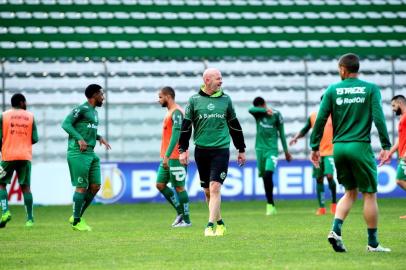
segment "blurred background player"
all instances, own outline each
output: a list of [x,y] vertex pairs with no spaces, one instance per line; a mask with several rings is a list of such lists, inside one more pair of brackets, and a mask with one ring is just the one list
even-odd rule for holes
[[[392,109],[400,119],[398,126],[398,139],[394,145],[391,149],[387,158],[380,163],[381,166],[384,163],[390,162],[392,154],[398,150],[398,155],[399,163],[397,169],[397,174],[396,178],[397,183],[402,189],[406,191],[406,100],[405,96],[401,95],[397,95],[392,98],[391,103]],[[400,216],[401,219],[406,219],[406,215],[402,215],[404,216]]]
[[[195,154],[195,159],[201,182],[201,186],[204,190],[209,209],[209,220],[206,228],[204,232],[205,236],[223,236],[226,232],[226,228],[221,216],[220,208],[221,204],[221,187],[227,175],[230,151],[230,134],[235,146],[239,151],[237,161],[241,167],[246,161],[245,152],[245,144],[242,130],[238,120],[230,97],[224,93],[221,87],[222,83],[222,76],[219,70],[212,68],[204,70],[203,77],[204,84],[200,89],[200,91],[189,99],[181,129],[181,134],[179,142],[180,158],[180,162],[186,166],[188,162],[188,148],[193,126],[194,130]],[[214,222],[218,223],[214,230]]]
[[[186,166],[179,163],[179,155],[178,142],[180,135],[180,131],[183,118],[183,111],[181,107],[175,103],[175,91],[170,87],[164,87],[158,93],[160,106],[167,108],[167,113],[164,119],[163,124],[162,139],[160,156],[161,162],[158,170],[156,187],[174,208],[177,212],[177,216],[175,220],[172,224],[173,227],[186,227],[191,226],[191,223],[189,215],[189,199],[186,189],[185,191],[186,170]],[[176,197],[174,193],[167,185],[168,181],[176,191],[177,195]]]
[[379,243],[377,235],[378,217],[378,207],[376,194],[377,190],[377,168],[371,145],[371,132],[372,122],[374,122],[379,134],[382,150],[380,154],[380,159],[386,158],[389,153],[390,144],[384,115],[382,110],[380,89],[375,84],[364,81],[358,79],[359,59],[356,54],[345,54],[340,59],[338,65],[341,82],[330,85],[325,92],[311,136],[311,144],[312,150],[311,159],[315,166],[319,168],[320,156],[319,148],[325,125],[329,116],[331,115],[334,133],[334,158],[337,171],[337,181],[345,187],[345,193],[338,203],[332,229],[328,236],[328,240],[336,252],[346,252],[341,235],[341,227],[358,196],[358,192],[362,193],[364,201],[364,218],[367,225],[368,240],[367,251],[374,252],[390,252],[390,249],[382,247]]
[[264,187],[267,200],[266,215],[274,215],[277,213],[273,197],[273,190],[274,186],[273,181],[273,173],[276,169],[278,158],[278,136],[281,140],[285,157],[288,162],[292,160],[292,157],[288,150],[285,135],[283,120],[281,113],[272,108],[267,108],[265,101],[262,97],[256,97],[253,101],[253,107],[249,108],[249,112],[253,115],[256,121],[256,137],[255,146],[257,162],[257,167],[259,172],[259,176],[263,178]]
[[73,197],[73,215],[68,219],[72,225],[73,230],[84,231],[91,231],[91,227],[86,224],[85,220],[81,218],[86,209],[91,203],[100,188],[101,183],[100,160],[94,151],[97,140],[106,147],[107,150],[111,148],[107,141],[97,134],[98,124],[98,114],[95,108],[102,106],[104,99],[104,95],[102,87],[96,84],[91,84],[85,89],[86,102],[73,109],[71,113],[66,117],[62,124],[62,128],[69,134],[68,143],[67,159],[71,178],[72,185],[76,187]]
[[[324,185],[323,181],[325,176],[327,177],[328,183],[331,193],[332,199],[332,203],[330,207],[330,212],[335,215],[336,205],[336,184],[334,180],[334,172],[335,168],[333,154],[333,130],[331,117],[330,115],[324,128],[323,136],[320,143],[320,154],[321,158],[319,168],[313,167],[313,176],[316,180],[317,184],[316,189],[319,206],[318,210],[316,211],[316,215],[322,215],[326,214],[325,202],[324,193]],[[293,137],[289,143],[290,146],[296,144],[298,139],[303,138],[311,128],[313,128],[317,116],[317,112],[312,112],[308,118],[304,127]],[[322,95],[321,101],[323,97]]]
[[11,181],[14,171],[15,171],[23,193],[24,201],[27,217],[26,226],[31,228],[34,224],[33,207],[33,198],[30,187],[31,175],[32,145],[38,142],[38,134],[33,114],[25,109],[27,106],[25,96],[19,93],[15,93],[11,99],[11,104],[12,108],[2,113],[0,119],[0,130],[1,156],[2,160],[0,166],[0,200],[2,212],[0,223],[0,228],[4,228],[11,219],[11,214],[8,208],[8,196],[6,187]]

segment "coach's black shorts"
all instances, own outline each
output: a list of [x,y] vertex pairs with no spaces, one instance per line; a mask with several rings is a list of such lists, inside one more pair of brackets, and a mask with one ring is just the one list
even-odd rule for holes
[[210,181],[215,181],[223,184],[224,181],[227,175],[229,159],[230,153],[229,148],[219,149],[208,149],[196,147],[194,155],[197,167],[200,177],[201,187],[205,188],[209,188]]

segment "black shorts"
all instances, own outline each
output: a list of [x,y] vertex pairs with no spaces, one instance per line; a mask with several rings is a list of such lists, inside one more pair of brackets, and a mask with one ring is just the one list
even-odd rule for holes
[[227,175],[228,167],[230,152],[228,148],[220,149],[208,149],[196,147],[194,155],[197,167],[200,176],[201,188],[209,188],[210,181],[215,181],[223,184],[224,181]]

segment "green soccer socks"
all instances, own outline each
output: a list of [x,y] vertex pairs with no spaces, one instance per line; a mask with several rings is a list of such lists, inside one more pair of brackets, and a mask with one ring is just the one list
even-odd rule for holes
[[171,205],[172,205],[177,212],[178,216],[180,214],[182,214],[182,210],[178,201],[172,189],[168,187],[165,187],[164,189],[160,191]]
[[324,193],[324,185],[323,183],[319,183],[317,182],[316,190],[317,192],[317,197],[320,209],[321,208],[325,208]]
[[84,205],[85,199],[86,194],[84,193],[74,192],[73,199],[73,212],[74,220],[73,225],[75,225],[80,222],[81,212],[82,214],[82,209]]
[[180,207],[182,211],[183,220],[187,223],[190,223],[189,205],[189,199],[188,195],[186,191],[182,191],[182,192],[177,193],[179,201]]

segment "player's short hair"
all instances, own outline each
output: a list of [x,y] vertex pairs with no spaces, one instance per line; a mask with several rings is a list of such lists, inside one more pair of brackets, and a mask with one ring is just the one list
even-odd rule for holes
[[87,87],[85,91],[85,95],[88,99],[93,97],[93,95],[101,91],[102,87],[100,85],[96,84],[91,84],[88,86]]
[[175,99],[175,91],[172,87],[168,86],[164,87],[161,90],[161,92],[165,95],[169,95],[173,98],[171,99]]
[[406,104],[406,100],[405,96],[401,95],[397,95],[395,96],[390,100],[392,101],[396,101],[400,102],[399,101],[405,104]]
[[346,70],[351,73],[357,73],[359,70],[360,65],[359,62],[359,58],[356,54],[350,53],[349,53],[340,57],[339,62],[339,66],[341,66],[345,67]]
[[26,99],[24,95],[20,93],[18,93],[14,94],[11,98],[11,103],[12,107],[16,107],[20,106],[21,101],[22,102],[26,102]]
[[263,106],[265,104],[265,100],[261,97],[256,97],[253,101],[253,105],[256,106]]
[[321,95],[320,100],[321,102],[323,99],[324,95],[325,94]]

